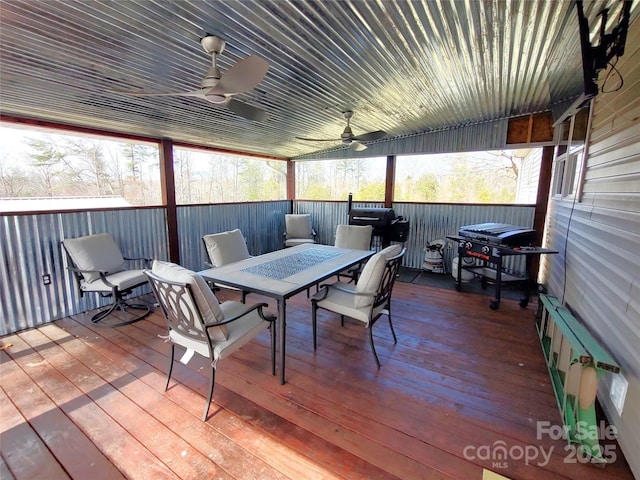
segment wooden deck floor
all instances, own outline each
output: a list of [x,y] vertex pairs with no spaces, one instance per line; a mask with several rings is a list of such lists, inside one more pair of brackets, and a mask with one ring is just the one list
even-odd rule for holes
[[[200,422],[209,372],[205,362],[195,358],[186,366],[176,362],[170,390],[163,392],[169,347],[160,336],[166,332],[159,312],[133,325],[114,329],[93,327],[84,315],[3,337],[0,401],[1,423],[1,478],[148,479],[170,478],[235,479],[482,479],[484,467],[513,479],[629,479],[633,476],[616,444],[617,461],[603,469],[578,463],[565,449],[566,442],[537,435],[537,421],[562,424],[536,337],[532,306],[522,311],[514,301],[504,300],[498,312],[488,309],[488,297],[398,282],[394,291],[394,321],[399,343],[394,347],[386,321],[379,322],[374,330],[382,367],[377,371],[364,328],[349,322],[341,329],[339,318],[323,312],[319,320],[319,349],[314,353],[311,340],[310,307],[304,293],[292,299],[288,309],[287,383],[283,386],[270,374],[268,336],[266,332],[219,365],[214,400],[207,423]],[[501,445],[509,451],[505,459],[498,458]],[[224,293],[219,298],[236,298],[235,293]],[[249,295],[249,303],[260,298]]]

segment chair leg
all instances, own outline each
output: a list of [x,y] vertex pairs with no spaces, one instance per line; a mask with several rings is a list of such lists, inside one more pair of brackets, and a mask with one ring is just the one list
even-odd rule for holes
[[92,323],[97,323],[113,313],[113,311],[118,307],[118,303],[119,302],[115,301],[110,305],[110,307],[100,311],[91,318]]
[[272,322],[269,328],[270,328],[271,332],[271,353],[272,371],[272,375],[276,375],[276,365],[275,361],[276,355],[276,327],[275,322]]
[[165,386],[165,392],[168,388],[170,379],[172,371],[172,369],[174,361],[174,354],[175,348],[173,342],[171,345],[171,349],[169,366],[167,374],[167,378]]
[[317,306],[314,301],[313,303],[312,301],[312,323],[313,339],[313,343],[314,351],[316,350],[317,346],[317,338],[316,340],[317,334]]
[[344,327],[344,315],[341,315],[341,326]]
[[373,324],[370,324],[368,328],[369,332],[370,342],[372,350],[378,369],[380,369],[381,365],[375,348],[372,329]]
[[388,310],[388,315],[387,313],[388,319],[388,320],[392,335],[394,340],[394,344],[397,344],[397,339],[392,322],[390,306],[389,306],[387,310]]
[[[125,326],[143,319],[150,314],[151,309],[148,305],[140,304],[130,304],[122,297],[122,293],[116,291],[112,294],[114,295],[114,300],[110,307],[103,310],[94,315],[91,320],[97,326],[114,327]],[[126,313],[128,309],[142,310],[142,313],[127,320],[113,323],[99,323],[103,320],[110,316],[116,309]]]
[[204,410],[202,418],[202,422],[206,422],[210,405],[214,388],[215,380],[215,369],[213,366],[211,375],[210,386],[206,404]]
[[388,318],[389,324],[394,341],[394,344],[397,344],[397,339],[392,322],[390,315]]

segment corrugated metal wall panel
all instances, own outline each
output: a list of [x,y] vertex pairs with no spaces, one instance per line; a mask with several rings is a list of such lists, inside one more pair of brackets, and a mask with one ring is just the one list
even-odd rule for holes
[[[421,270],[425,255],[425,246],[432,240],[445,239],[447,235],[457,235],[461,226],[489,222],[508,223],[532,228],[535,207],[527,205],[472,205],[440,204],[396,203],[392,206],[397,215],[402,215],[410,221],[410,233],[406,243],[407,251],[403,266]],[[311,213],[318,233],[318,242],[331,245],[334,241],[335,229],[338,224],[348,223],[347,202],[325,202],[295,201],[294,206],[295,213]],[[505,268],[519,273],[524,270],[521,258],[511,258],[505,262]],[[449,243],[445,253],[445,262],[449,271],[456,245]],[[371,203],[353,202],[353,208],[382,207],[382,203]]]
[[245,237],[250,254],[258,255],[279,249],[283,246],[282,236],[284,232],[284,215],[291,212],[291,201],[286,201],[186,206],[178,206],[178,231],[180,246],[180,262],[184,267],[197,271],[206,268],[207,257],[202,245],[202,235],[221,232],[239,228]]
[[[407,258],[403,265],[412,268],[422,268],[425,255],[425,247],[429,242],[439,239],[446,239],[446,235],[457,235],[461,226],[490,222],[507,223],[532,228],[535,210],[534,206],[522,205],[479,205],[433,204],[401,203],[394,203],[394,210],[398,215],[402,215],[410,221],[410,234],[407,243]],[[506,269],[513,272],[524,272],[524,265],[521,258],[512,257],[503,262]],[[444,257],[446,268],[450,270],[452,258],[457,255],[455,242],[447,241]]]
[[[335,234],[336,226],[340,224],[348,224],[348,202],[295,201],[293,208],[295,213],[308,213],[312,215],[313,226],[317,233],[317,243],[328,245],[333,245],[335,241]],[[379,208],[384,206],[383,203],[373,202],[355,202],[351,205],[355,208]]]
[[[0,216],[0,238],[2,242],[0,273],[0,335],[36,326],[110,303],[91,293],[81,298],[73,278],[66,269],[61,243],[63,239],[103,232],[111,233],[125,256],[143,256],[153,258],[167,258],[167,242],[165,212],[164,208],[145,208],[108,211],[100,211],[11,216]],[[42,280],[42,274],[51,274],[51,285],[45,286]],[[140,294],[150,291],[143,287],[133,293]]]
[[582,201],[573,205],[573,199],[554,197],[550,203],[548,219],[548,246],[560,250],[560,255],[546,256],[544,260],[545,280],[551,292],[564,300],[619,363],[629,384],[623,416],[619,416],[608,395],[610,376],[604,376],[600,386],[598,397],[609,419],[618,429],[618,440],[636,477],[640,477],[640,408],[640,334],[640,307],[638,301],[640,291],[640,163],[640,116],[628,113],[640,111],[640,80],[637,74],[640,63],[640,20],[636,19],[630,28],[627,44],[628,49],[616,66],[626,83],[620,91],[598,95],[596,99],[587,163],[587,172]]
[[[94,295],[80,296],[73,279],[66,269],[60,244],[63,239],[103,232],[111,232],[125,255],[168,259],[168,251],[165,212],[163,208],[118,210],[10,216],[0,216],[0,237],[2,241],[0,274],[1,326],[0,335],[43,324],[56,319],[95,308],[108,303]],[[281,236],[284,231],[284,214],[291,211],[291,201],[177,207],[181,264],[196,271],[204,268],[205,255],[201,245],[201,235],[239,228],[247,238],[249,251],[255,255],[282,248]],[[423,204],[395,204],[394,210],[412,221],[405,266],[421,269],[426,242],[458,231],[459,226],[491,220],[528,226],[532,224],[533,208],[529,206],[479,206]],[[306,202],[294,203],[295,213],[312,213],[321,244],[333,244],[336,224],[348,223],[347,202]],[[380,202],[354,202],[354,208],[382,207]],[[44,287],[41,278],[44,273],[51,274],[52,284]],[[450,264],[450,256],[448,251],[446,261]],[[148,291],[142,288],[136,294]]]

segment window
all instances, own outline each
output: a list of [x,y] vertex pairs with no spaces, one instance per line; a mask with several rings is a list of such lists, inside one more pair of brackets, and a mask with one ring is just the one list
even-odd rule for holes
[[[4,127],[0,128],[0,210],[5,212],[129,207],[162,204],[162,187],[160,181],[159,152],[157,143],[135,143],[101,137],[94,137],[32,129]],[[174,173],[177,204],[237,202],[286,199],[286,162],[212,153],[208,151],[174,148]]]
[[536,202],[542,149],[527,149],[455,153],[445,154],[409,155],[397,156],[394,200],[399,201],[451,203],[471,203],[532,204]]
[[34,211],[121,207],[145,205],[157,205],[161,203],[159,152],[156,144],[128,143],[122,140],[113,140],[105,138],[56,133],[42,130],[11,128],[2,126],[0,132],[0,211]]
[[575,115],[566,120],[560,127],[559,143],[556,147],[553,176],[553,194],[563,197],[574,197],[580,193],[581,185],[582,171],[584,164],[585,143],[589,109],[585,107]]
[[331,160],[297,161],[295,166],[296,170],[296,198],[306,200],[346,200],[351,192],[355,201],[384,201],[385,195],[386,157],[377,157],[373,158],[366,158]]
[[181,204],[222,203],[253,201],[280,200],[286,198],[286,180],[287,166],[285,161],[260,159],[233,155],[214,153],[202,150],[178,148],[174,146],[174,172],[176,195],[176,203]]

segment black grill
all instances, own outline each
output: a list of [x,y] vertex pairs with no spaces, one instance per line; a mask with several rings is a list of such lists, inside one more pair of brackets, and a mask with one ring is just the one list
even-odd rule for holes
[[501,223],[485,223],[483,224],[469,225],[461,227],[459,231],[459,236],[479,241],[497,245],[518,246],[527,246],[534,245],[536,241],[537,235],[536,231],[525,227]]
[[409,221],[400,216],[396,217],[395,211],[391,208],[355,208],[350,210],[349,215],[349,225],[369,225],[373,227],[373,235],[381,237],[383,245],[386,245],[393,241],[398,242],[405,242],[408,236],[409,228]]
[[390,208],[365,208],[361,209],[352,209],[349,214],[349,225],[369,225],[376,229],[386,229],[396,218],[394,210]]

